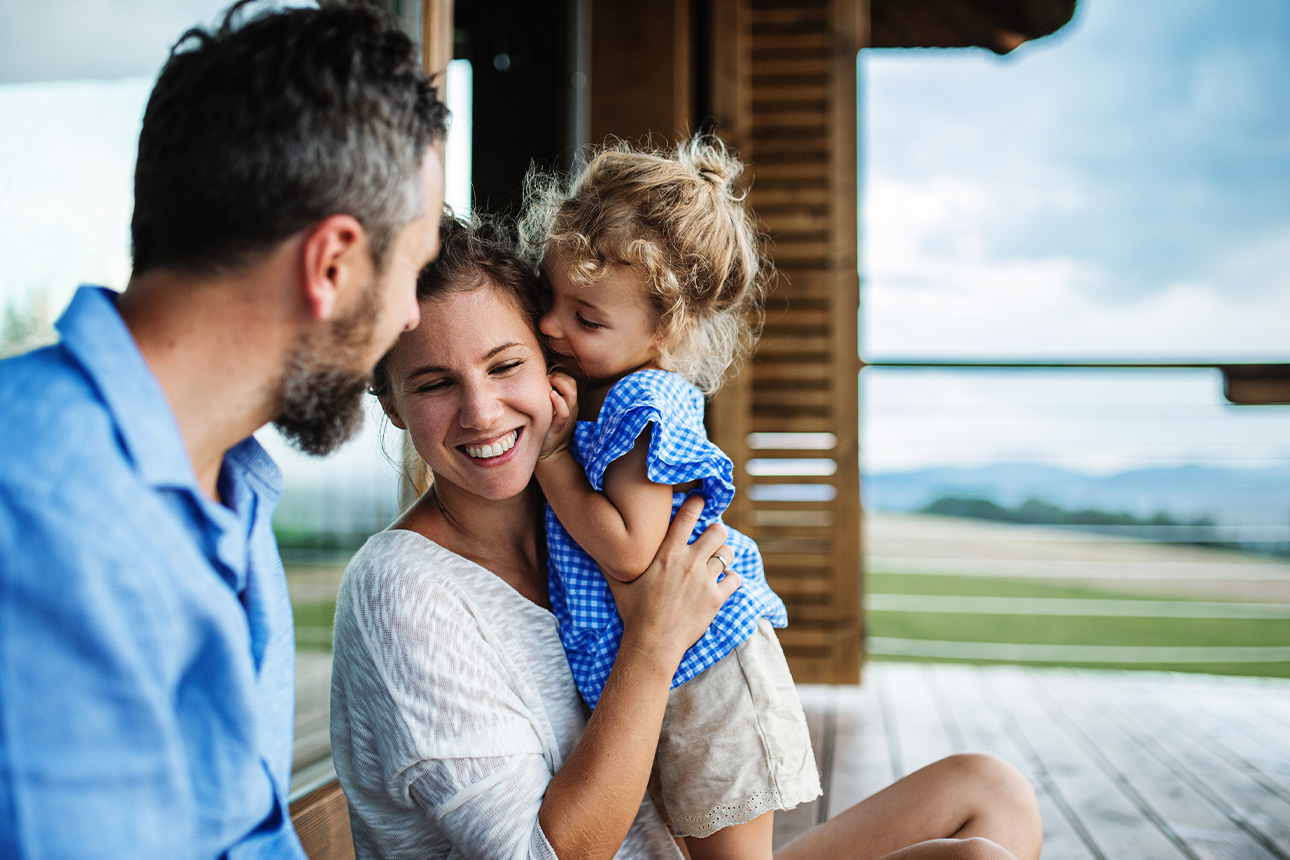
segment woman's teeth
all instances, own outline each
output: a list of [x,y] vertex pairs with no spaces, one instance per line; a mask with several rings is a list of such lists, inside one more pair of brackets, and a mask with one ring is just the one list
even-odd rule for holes
[[509,451],[516,443],[518,431],[513,431],[497,441],[483,446],[464,446],[468,456],[479,459],[489,459],[497,457]]

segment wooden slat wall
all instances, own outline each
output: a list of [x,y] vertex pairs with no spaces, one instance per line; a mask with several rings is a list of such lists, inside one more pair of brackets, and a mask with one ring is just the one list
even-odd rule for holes
[[[780,636],[798,682],[858,682],[861,662],[861,562],[858,451],[857,331],[858,289],[857,256],[856,56],[866,37],[868,13],[866,0],[715,0],[713,7],[714,109],[719,132],[750,164],[750,202],[772,239],[771,254],[782,276],[768,299],[765,330],[752,366],[713,403],[712,421],[715,440],[734,457],[741,493],[729,521],[756,538],[764,554],[770,583],[789,606],[790,625]],[[783,461],[828,459],[837,465],[831,475],[748,475],[746,464],[752,458]],[[828,433],[836,442],[820,450],[785,447],[749,448],[747,434]],[[822,501],[757,501],[758,490],[771,493],[776,485],[806,486],[833,497]]]

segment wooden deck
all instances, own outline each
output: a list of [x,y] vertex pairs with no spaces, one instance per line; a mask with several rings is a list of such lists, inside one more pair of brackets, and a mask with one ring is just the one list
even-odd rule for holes
[[[929,762],[957,751],[989,751],[1017,765],[1036,787],[1044,820],[1044,860],[1290,860],[1290,680],[1119,671],[869,662],[861,686],[800,685],[827,794],[820,801],[776,817],[777,845]],[[298,709],[297,756],[325,749],[327,716],[325,686],[314,683]],[[329,758],[296,772],[292,794],[300,794],[334,777]],[[330,655],[302,653],[305,673],[326,677]]]
[[918,767],[956,751],[990,751],[1018,766],[1036,787],[1044,820],[1044,860],[1290,859],[1290,680],[1084,670],[870,662],[861,687],[800,686],[827,791],[821,801],[778,817],[777,845]]

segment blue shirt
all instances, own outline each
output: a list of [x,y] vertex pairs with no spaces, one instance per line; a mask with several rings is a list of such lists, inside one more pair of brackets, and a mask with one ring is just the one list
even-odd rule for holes
[[[603,492],[603,475],[609,464],[630,451],[645,428],[652,425],[647,460],[648,478],[655,483],[677,485],[699,480],[706,505],[690,541],[719,519],[734,496],[733,463],[707,436],[703,423],[704,401],[699,390],[679,375],[656,369],[631,373],[611,386],[596,421],[578,421],[572,450],[594,489]],[[550,579],[550,600],[576,684],[585,701],[594,708],[613,665],[624,629],[607,583],[595,560],[576,544],[548,506],[546,516]],[[672,681],[673,688],[698,675],[750,637],[763,617],[779,628],[787,623],[786,608],[766,583],[761,555],[754,541],[729,526],[727,543],[736,553],[730,566],[740,574],[743,583],[723,605],[708,631],[685,654]],[[688,494],[673,495],[673,516]]]
[[9,858],[304,858],[287,813],[294,706],[294,647],[289,597],[271,526],[271,513],[281,492],[281,472],[252,438],[228,451],[218,480],[223,505],[202,494],[170,404],[115,309],[113,292],[83,287],[57,324],[62,342],[0,363],[0,760],[0,857]]

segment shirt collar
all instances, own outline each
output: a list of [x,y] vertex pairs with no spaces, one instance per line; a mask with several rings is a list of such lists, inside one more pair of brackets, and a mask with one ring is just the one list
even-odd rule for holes
[[[100,393],[114,419],[124,447],[140,476],[152,486],[190,489],[203,498],[183,436],[170,403],[116,309],[117,293],[101,287],[81,286],[56,324],[64,347],[75,356]],[[227,465],[246,475],[249,481],[274,502],[282,493],[282,476],[276,464],[252,437],[231,448],[226,457]]]
[[226,462],[253,487],[257,496],[275,505],[284,491],[284,482],[280,468],[254,437],[248,437],[230,449],[226,455]]
[[141,478],[155,486],[184,487],[197,485],[192,463],[170,403],[115,307],[117,294],[101,287],[82,286],[56,324],[64,346],[74,355],[97,388],[112,415],[124,447]]

